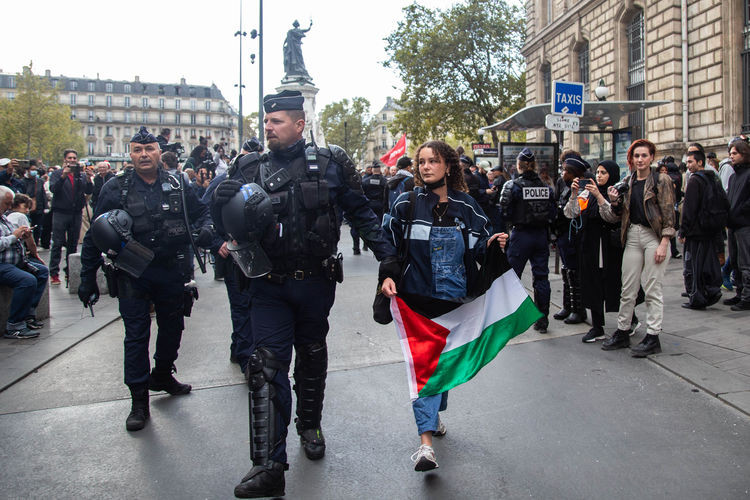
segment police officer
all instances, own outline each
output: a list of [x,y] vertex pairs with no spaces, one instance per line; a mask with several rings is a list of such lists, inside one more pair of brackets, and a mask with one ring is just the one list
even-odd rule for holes
[[[284,472],[287,468],[286,436],[291,417],[291,390],[288,376],[293,345],[296,353],[294,375],[297,399],[296,426],[305,455],[312,460],[323,458],[326,444],[320,426],[327,365],[326,336],[329,328],[327,318],[334,301],[336,280],[341,281],[340,255],[335,257],[339,235],[334,206],[339,205],[379,260],[393,255],[361,189],[360,178],[344,151],[334,145],[329,149],[305,144],[302,135],[305,124],[303,98],[299,92],[285,90],[279,94],[264,96],[265,132],[270,153],[266,155],[249,154],[241,158],[216,189],[211,209],[220,231],[236,218],[234,213],[223,214],[242,195],[249,202],[259,198],[262,203],[240,207],[247,224],[257,229],[256,221],[268,216],[254,211],[265,204],[265,196],[269,197],[273,220],[263,235],[260,247],[244,254],[235,234],[229,248],[250,281],[253,353],[244,369],[249,387],[252,468],[233,492],[236,496],[249,498],[284,495]],[[268,261],[270,272],[258,265],[259,253]]]
[[[363,177],[362,182],[362,190],[369,201],[368,205],[375,214],[379,222],[382,222],[383,214],[383,208],[386,185],[387,181],[381,172],[381,165],[376,159],[369,168],[372,173]],[[353,241],[353,252],[356,256],[360,254],[359,243],[360,238],[356,228],[352,226],[350,231]],[[365,243],[362,248],[367,251],[367,246]]]
[[517,157],[517,168],[519,175],[516,179],[505,183],[501,192],[500,203],[503,214],[503,220],[513,224],[507,253],[509,262],[520,278],[527,261],[531,262],[535,303],[544,316],[535,323],[534,328],[541,333],[547,333],[550,297],[551,291],[548,276],[549,272],[548,265],[549,255],[548,230],[556,212],[554,196],[551,188],[541,180],[536,171],[535,156],[529,148],[524,148]]
[[[122,171],[102,187],[95,210],[96,219],[85,236],[82,251],[81,284],[77,293],[85,306],[98,300],[99,292],[96,282],[96,271],[103,262],[101,243],[119,235],[127,243],[124,248],[106,249],[109,256],[115,256],[113,274],[110,286],[117,289],[120,312],[125,326],[124,353],[124,380],[131,392],[132,406],[126,422],[128,432],[143,429],[149,416],[149,391],[165,391],[172,395],[190,393],[191,386],[177,381],[172,375],[184,325],[186,279],[179,263],[185,260],[190,242],[190,228],[186,226],[185,214],[194,228],[203,228],[200,240],[210,239],[210,218],[208,207],[199,202],[192,190],[178,178],[168,174],[160,161],[161,151],[157,140],[144,126],[131,139],[130,154],[134,167]],[[150,372],[148,353],[151,321],[150,306],[153,302],[158,327],[154,369]]]

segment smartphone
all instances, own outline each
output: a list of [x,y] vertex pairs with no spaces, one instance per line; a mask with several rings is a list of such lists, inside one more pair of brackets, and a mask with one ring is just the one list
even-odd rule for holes
[[590,182],[590,179],[584,178],[580,179],[578,181],[579,188],[583,188],[584,186]]

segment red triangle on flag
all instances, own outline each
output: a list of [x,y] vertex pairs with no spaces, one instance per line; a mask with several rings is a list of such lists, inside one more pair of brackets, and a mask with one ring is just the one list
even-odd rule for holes
[[450,330],[411,310],[401,298],[396,297],[399,310],[411,354],[418,392],[423,388],[437,368],[439,358],[446,344],[446,340]]

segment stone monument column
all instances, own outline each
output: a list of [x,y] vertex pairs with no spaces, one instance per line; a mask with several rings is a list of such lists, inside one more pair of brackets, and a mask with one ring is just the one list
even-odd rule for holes
[[311,141],[310,131],[312,130],[316,144],[320,146],[326,146],[326,141],[316,111],[316,102],[315,97],[319,89],[310,83],[293,82],[291,83],[284,83],[280,86],[275,88],[277,93],[286,90],[300,91],[304,99],[303,107],[306,117],[306,122],[303,136],[306,143]]

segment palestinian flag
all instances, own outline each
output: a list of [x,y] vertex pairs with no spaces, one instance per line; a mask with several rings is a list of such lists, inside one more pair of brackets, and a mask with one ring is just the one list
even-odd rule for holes
[[434,309],[434,305],[447,302],[432,300],[433,307],[420,307],[420,312],[413,311],[399,295],[391,299],[391,311],[395,322],[406,364],[411,399],[442,393],[473,378],[481,368],[493,360],[510,339],[524,332],[542,316],[506,259],[504,253],[500,253],[500,274],[483,294],[468,302],[452,306],[447,313],[444,306],[442,314],[431,318],[428,309]]

